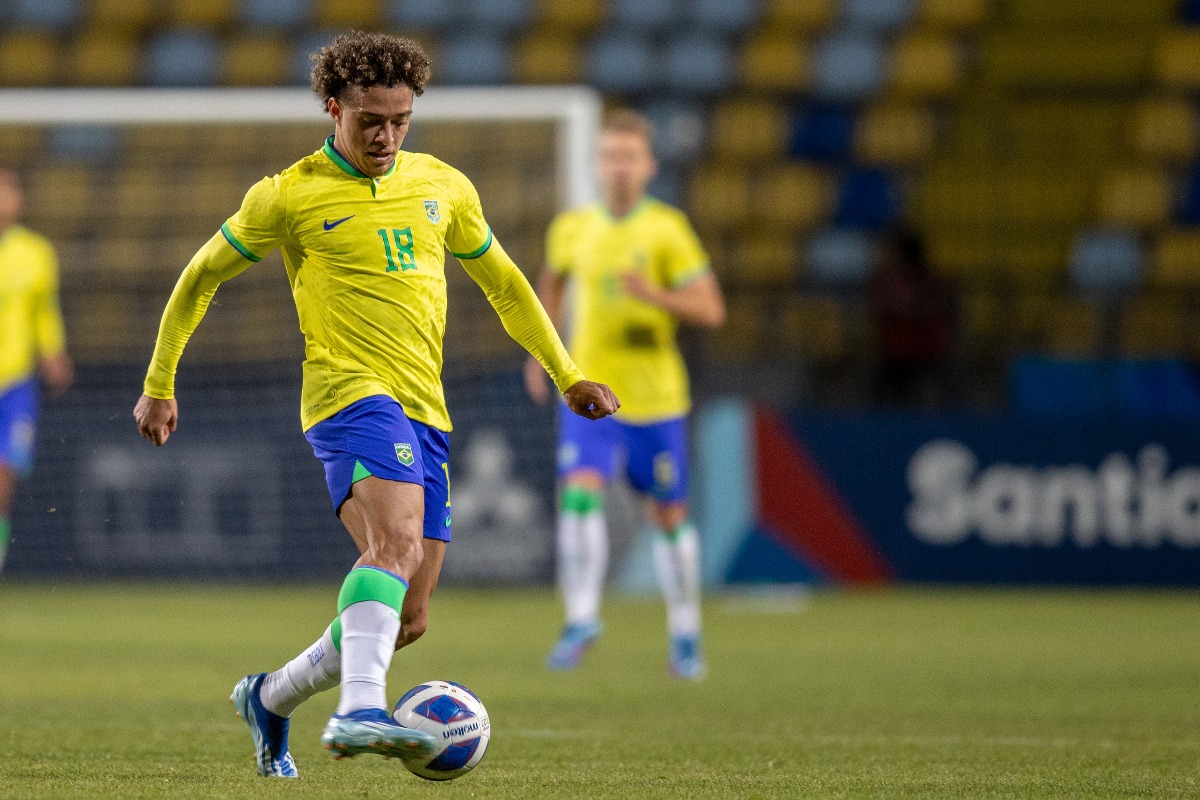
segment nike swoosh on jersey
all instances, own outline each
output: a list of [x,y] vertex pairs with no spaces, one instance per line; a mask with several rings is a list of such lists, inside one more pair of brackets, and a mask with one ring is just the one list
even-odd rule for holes
[[357,215],[351,215],[331,222],[328,219],[324,220],[323,225],[325,231],[329,231]]

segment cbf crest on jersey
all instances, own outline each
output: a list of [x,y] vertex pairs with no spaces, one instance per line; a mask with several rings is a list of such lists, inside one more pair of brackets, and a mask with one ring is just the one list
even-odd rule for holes
[[414,457],[411,445],[407,443],[396,443],[395,448],[397,457],[400,463],[406,466],[411,466],[414,462]]
[[431,223],[436,224],[441,221],[439,205],[437,200],[424,200],[424,206],[427,217]]

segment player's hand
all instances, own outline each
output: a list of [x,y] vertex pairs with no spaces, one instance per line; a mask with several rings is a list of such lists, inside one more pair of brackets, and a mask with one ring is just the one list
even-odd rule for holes
[[607,385],[584,380],[575,383],[564,392],[564,397],[571,411],[585,418],[595,420],[614,414],[621,404],[612,391]]
[[138,401],[133,412],[134,419],[142,436],[158,446],[162,446],[176,429],[178,420],[178,405],[175,399],[164,400],[142,395]]
[[529,357],[524,364],[524,383],[528,395],[537,405],[545,405],[551,398],[551,383],[548,375],[542,365],[534,357]]
[[629,295],[645,302],[657,305],[661,302],[662,289],[650,283],[641,272],[630,272],[624,274],[621,279],[624,292]]
[[39,366],[42,380],[52,397],[60,396],[70,387],[74,379],[74,368],[70,358],[65,352],[57,355],[42,359]]

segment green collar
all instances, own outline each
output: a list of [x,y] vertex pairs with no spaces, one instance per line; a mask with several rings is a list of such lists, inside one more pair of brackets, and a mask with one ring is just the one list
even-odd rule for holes
[[[334,137],[331,135],[326,139],[321,151],[342,170],[353,177],[371,180],[368,176],[355,167],[336,150],[333,145]],[[397,152],[397,156],[389,170],[380,177],[390,177],[396,170],[399,154]]]

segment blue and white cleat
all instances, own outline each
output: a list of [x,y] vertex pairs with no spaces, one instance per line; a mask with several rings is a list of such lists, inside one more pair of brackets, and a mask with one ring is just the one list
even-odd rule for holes
[[558,640],[547,657],[546,667],[553,671],[567,671],[575,669],[579,664],[583,656],[599,637],[604,626],[598,621],[572,624],[565,626]]
[[369,753],[408,760],[428,759],[434,754],[437,744],[436,739],[428,733],[398,725],[385,709],[369,708],[354,711],[344,716],[332,715],[321,737],[321,744],[338,759],[351,757],[364,753]]
[[687,680],[698,681],[703,679],[706,674],[706,667],[700,645],[699,638],[695,636],[680,636],[671,638],[669,649],[668,671],[675,677]]
[[270,712],[262,704],[260,697],[261,684],[267,673],[246,676],[235,685],[230,700],[237,714],[247,724],[252,737],[259,774],[266,777],[297,778],[298,774],[294,761],[288,749],[289,719]]

